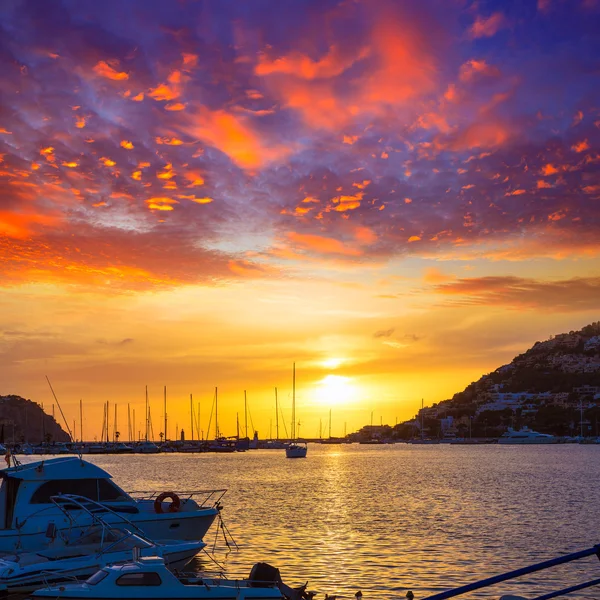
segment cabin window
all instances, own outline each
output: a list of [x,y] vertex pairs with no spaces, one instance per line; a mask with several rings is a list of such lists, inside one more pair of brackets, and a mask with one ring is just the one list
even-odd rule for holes
[[154,572],[138,572],[136,573],[130,573],[122,575],[116,580],[116,584],[120,586],[160,586],[162,583],[161,579],[158,573]]
[[101,571],[98,571],[93,575],[87,579],[86,583],[89,585],[96,585],[107,577],[109,573],[108,572],[104,570],[99,570]]
[[114,484],[110,480],[104,479],[98,480],[99,500],[102,501],[126,501],[130,499],[122,491]]
[[31,498],[30,504],[47,504],[51,503],[50,497],[62,494],[70,494],[83,496],[92,500],[98,500],[98,494],[97,479],[70,479],[66,480],[54,480],[43,483],[34,493]]

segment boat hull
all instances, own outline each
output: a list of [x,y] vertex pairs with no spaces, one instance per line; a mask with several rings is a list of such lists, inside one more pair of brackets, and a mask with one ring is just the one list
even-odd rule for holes
[[[157,514],[153,513],[140,513],[136,515],[124,515],[150,539],[155,540],[190,541],[202,540],[211,526],[219,512],[216,508],[208,508],[201,511]],[[48,522],[48,518],[36,519],[30,518],[27,526],[20,529],[8,529],[0,530],[0,553],[11,553],[17,551],[36,551],[49,545],[46,533]],[[66,518],[61,519],[58,513],[54,519],[58,530],[67,530],[71,524]],[[127,528],[127,524],[119,521],[111,523],[110,514],[105,514],[105,520],[117,528]]]
[[[116,553],[108,553],[99,557],[94,561],[81,561],[85,564],[69,566],[66,561],[57,561],[57,567],[59,562],[65,563],[63,568],[58,567],[51,568],[51,563],[40,563],[39,568],[33,573],[15,574],[5,577],[0,575],[0,585],[6,586],[7,591],[13,593],[25,593],[37,590],[44,586],[66,583],[73,583],[73,579],[83,581],[108,564],[118,564],[131,561],[131,552],[118,552]],[[170,570],[182,570],[196,555],[200,549],[199,545],[190,544],[188,548],[171,551],[163,548],[163,555]],[[157,552],[154,548],[142,550],[142,555]]]
[[514,439],[506,438],[498,438],[498,444],[505,445],[533,445],[552,444],[557,443],[555,438],[537,438],[534,437],[530,438],[512,438]]
[[294,444],[290,444],[286,449],[286,458],[306,458],[307,454],[307,446],[301,446]]

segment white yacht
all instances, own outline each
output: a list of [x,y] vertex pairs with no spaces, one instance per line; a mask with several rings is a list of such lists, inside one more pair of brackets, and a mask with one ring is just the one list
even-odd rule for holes
[[151,441],[146,440],[138,444],[135,448],[135,452],[145,454],[153,454],[160,453],[160,449],[159,446]]
[[50,541],[47,547],[36,552],[19,552],[14,555],[4,555],[0,560],[0,586],[12,593],[33,591],[44,585],[61,583],[90,577],[99,569],[110,564],[120,564],[130,561],[134,553],[141,556],[161,556],[165,565],[172,569],[183,569],[206,544],[200,541],[181,541],[162,543],[152,542],[141,534],[112,527],[105,520],[111,512],[102,505],[77,496],[54,496],[51,501],[71,522],[71,529],[58,532],[50,522],[46,534]]
[[65,584],[58,587],[49,586],[37,590],[30,596],[35,599],[45,598],[71,600],[162,600],[166,598],[173,600],[285,600],[299,600],[312,597],[304,591],[306,586],[294,589],[282,583],[278,569],[264,563],[256,563],[248,579],[229,580],[221,574],[217,577],[204,575],[178,577],[168,570],[160,557],[141,557],[128,564],[108,566],[98,571],[84,583]]
[[199,493],[188,492],[179,496],[172,492],[157,493],[133,492],[131,496],[115,484],[109,474],[101,468],[78,457],[60,457],[39,461],[0,470],[2,482],[0,489],[0,552],[35,551],[47,543],[45,534],[51,521],[59,531],[70,527],[70,521],[51,500],[53,496],[75,494],[101,503],[112,511],[105,516],[109,523],[119,528],[123,527],[123,521],[116,517],[123,516],[151,539],[202,540],[221,509],[220,501],[226,490],[215,490]]
[[509,428],[498,440],[498,444],[511,444],[515,445],[530,444],[548,444],[557,443],[557,439],[555,436],[548,434],[544,434],[533,431],[527,427],[524,427],[520,430],[516,430]]

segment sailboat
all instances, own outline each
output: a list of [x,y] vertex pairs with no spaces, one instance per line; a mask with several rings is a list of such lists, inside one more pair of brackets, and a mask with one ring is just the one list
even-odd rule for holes
[[290,444],[286,448],[286,458],[305,458],[307,455],[307,443],[298,443],[295,436],[296,435],[295,410],[295,362],[293,368],[293,384],[292,407],[292,415],[291,438]]

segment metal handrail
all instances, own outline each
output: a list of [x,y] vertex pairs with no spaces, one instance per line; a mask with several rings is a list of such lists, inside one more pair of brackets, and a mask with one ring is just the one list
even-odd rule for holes
[[[552,567],[571,562],[595,555],[600,558],[600,544],[587,549],[566,555],[525,567],[507,572],[503,574],[487,578],[430,596],[422,600],[444,600],[465,594],[469,592],[494,585],[498,583],[517,578],[532,573],[547,569]],[[550,594],[538,598],[535,600],[545,600],[558,596]],[[587,587],[591,587],[591,581],[586,584],[579,584]],[[582,586],[576,589],[583,589]]]
[[[214,490],[174,491],[183,501],[200,498],[200,496],[204,496],[201,503],[199,503],[199,507],[203,507],[216,496],[218,496],[214,502],[215,505],[220,501],[228,490],[226,489],[214,489]],[[144,500],[149,501],[153,501],[159,496],[161,492],[143,490],[145,491],[126,491],[127,494],[137,501]]]
[[66,509],[65,505],[74,505],[85,514],[90,517],[92,522],[98,524],[104,529],[113,529],[117,527],[118,523],[109,523],[102,518],[100,514],[111,515],[127,527],[129,532],[133,532],[147,542],[154,544],[139,527],[121,514],[115,511],[101,503],[80,495],[68,494],[59,494],[61,495],[51,496],[50,500],[65,514],[72,524],[81,528],[88,528],[90,523],[79,523],[72,516],[69,510]]
[[550,600],[550,599],[566,595],[571,593],[577,591],[598,585],[600,585],[600,578],[585,583],[572,586],[563,589],[558,591],[549,593],[535,598],[532,600]]

